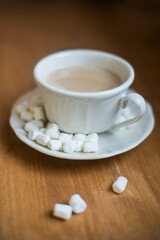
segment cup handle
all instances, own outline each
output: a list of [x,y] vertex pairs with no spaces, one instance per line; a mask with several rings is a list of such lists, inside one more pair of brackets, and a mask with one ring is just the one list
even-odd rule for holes
[[136,122],[144,115],[146,108],[146,104],[144,98],[140,95],[136,93],[131,93],[129,94],[118,101],[118,108],[124,109],[125,108],[126,108],[128,101],[132,101],[133,102],[137,105],[138,111],[138,112],[137,116],[122,122],[116,124],[112,126],[111,130],[115,130],[122,127],[125,127]]

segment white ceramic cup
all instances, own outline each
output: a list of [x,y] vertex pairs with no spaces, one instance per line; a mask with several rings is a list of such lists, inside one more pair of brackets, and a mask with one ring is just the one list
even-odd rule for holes
[[[108,130],[123,127],[138,121],[144,114],[146,106],[145,102],[142,96],[136,93],[127,94],[128,89],[134,80],[134,71],[131,65],[123,59],[115,55],[105,52],[93,50],[67,50],[52,54],[44,58],[37,63],[34,69],[34,77],[36,82],[40,88],[43,96],[46,115],[50,122],[56,122],[62,131],[70,133],[86,133],[86,134],[94,132],[100,133]],[[84,65],[88,65],[97,67],[103,69],[109,70],[116,74],[121,78],[122,82],[120,86],[109,90],[97,92],[74,92],[56,88],[46,83],[45,80],[52,71],[59,69],[74,66],[81,66]],[[120,108],[125,108],[128,101],[132,101],[137,105],[138,113],[136,117],[114,125],[118,112]]]

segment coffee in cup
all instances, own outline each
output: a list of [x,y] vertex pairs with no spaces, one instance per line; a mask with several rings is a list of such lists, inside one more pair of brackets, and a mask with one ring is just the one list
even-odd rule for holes
[[46,80],[45,79],[46,83],[52,86],[57,88],[75,92],[95,92],[104,91],[120,86],[122,83],[122,81],[118,75],[114,73],[109,70],[102,69],[90,66],[71,66],[73,67],[64,68],[56,70],[50,73]]

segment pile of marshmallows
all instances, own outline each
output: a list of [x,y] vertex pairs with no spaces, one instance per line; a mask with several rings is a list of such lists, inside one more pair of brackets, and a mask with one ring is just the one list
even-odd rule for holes
[[53,215],[59,218],[65,219],[69,219],[71,217],[72,213],[73,212],[77,214],[84,212],[86,210],[87,206],[86,202],[83,200],[79,194],[76,194],[72,195],[69,201],[69,205],[65,204],[60,204],[56,203],[54,207]]
[[[77,214],[84,212],[86,210],[87,206],[86,202],[83,200],[79,194],[76,194],[72,195],[69,201],[69,205],[65,204],[62,204],[56,203],[54,207],[53,214],[54,216],[65,220],[70,218],[73,212]],[[125,189],[128,181],[125,177],[121,176],[112,184],[112,188],[114,192],[119,194],[123,192]]]
[[26,121],[26,123],[24,129],[27,133],[30,140],[35,141],[39,144],[47,147],[51,150],[56,151],[63,151],[70,154],[74,152],[83,152],[87,153],[96,152],[98,151],[98,143],[99,137],[97,133],[92,133],[87,135],[82,133],[72,134],[65,133],[60,131],[58,125],[55,123],[47,123],[47,119],[45,113],[43,105],[43,102],[40,95],[35,98],[31,100],[31,104],[25,101],[20,104],[19,103],[16,107],[16,112],[18,113],[22,120]]

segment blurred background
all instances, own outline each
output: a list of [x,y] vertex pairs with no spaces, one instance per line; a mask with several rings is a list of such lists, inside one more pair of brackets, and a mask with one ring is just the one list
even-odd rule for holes
[[[0,0],[0,61],[1,63],[0,68],[2,75],[1,84],[6,92],[11,81],[21,86],[15,92],[16,85],[13,85],[13,99],[17,98],[21,93],[27,91],[34,86],[32,72],[34,66],[38,60],[48,54],[65,49],[79,48],[98,49],[114,53],[128,60],[134,67],[136,74],[136,78],[133,87],[147,98],[156,97],[150,93],[150,87],[155,79],[159,74],[160,32],[160,1],[156,0],[108,0],[104,1],[100,0],[55,0]],[[4,72],[5,66],[9,69]],[[155,69],[150,72],[150,68]],[[14,69],[12,67],[14,61]],[[158,94],[158,88],[156,93]]]

